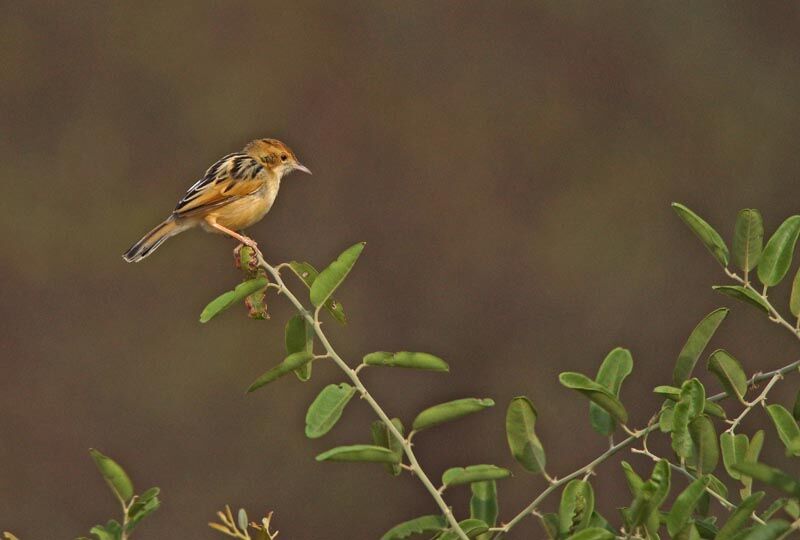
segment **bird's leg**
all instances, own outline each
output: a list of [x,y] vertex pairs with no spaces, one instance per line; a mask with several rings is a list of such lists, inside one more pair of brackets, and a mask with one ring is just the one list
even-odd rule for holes
[[206,222],[212,227],[250,247],[257,250],[257,243],[250,238],[242,235],[216,222],[216,220],[207,219]]

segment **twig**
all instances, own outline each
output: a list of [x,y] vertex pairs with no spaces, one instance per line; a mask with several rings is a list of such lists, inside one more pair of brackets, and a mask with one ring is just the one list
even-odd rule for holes
[[267,263],[259,249],[255,249],[259,266],[269,272],[275,281],[281,288],[285,296],[312,327],[316,336],[324,348],[326,353],[349,378],[357,390],[385,425],[393,437],[401,444],[413,473],[422,483],[435,501],[455,533],[463,540],[469,539],[458,523],[452,511],[419,463],[413,451],[410,441],[405,439],[381,407],[368,391],[360,379],[357,370],[351,368],[338,354],[333,348],[323,331],[319,320],[320,306],[314,311],[313,316],[286,286],[277,268]]
[[[623,426],[629,436],[618,444],[613,445],[596,459],[585,466],[557,481],[552,483],[546,488],[527,506],[502,527],[498,533],[494,536],[494,540],[498,540],[525,517],[534,513],[541,502],[560,486],[590,470],[606,460],[622,449],[628,446],[640,437],[647,434],[655,429],[655,425],[651,425],[638,432],[634,432]],[[761,292],[752,287],[748,282],[726,268],[724,273],[757,295],[767,308],[769,320],[789,330],[796,338],[800,339],[800,330],[784,319],[769,301],[766,295],[766,287]],[[757,373],[746,382],[749,388],[766,379],[771,379],[775,381],[783,375],[800,368],[800,359],[781,368],[765,373]],[[707,398],[712,402],[718,402],[728,397],[727,393],[722,392]],[[767,394],[763,393],[754,402],[765,399]],[[775,384],[771,380],[768,388]]]
[[730,422],[730,427],[725,431],[734,434],[735,429],[756,405],[764,403],[769,392],[777,381],[783,378],[782,373],[776,373],[770,380],[760,395],[754,400],[748,403],[743,411],[737,418]]
[[[704,490],[718,500],[722,505],[724,507],[729,510],[736,508],[736,505],[707,486]],[[698,478],[684,467],[676,465],[668,460],[663,460],[666,461],[671,469],[681,473],[692,481]],[[639,449],[634,448],[630,450],[634,453],[645,455],[656,462],[660,461],[663,459],[648,450],[647,448]],[[766,523],[754,513],[749,517],[760,524]]]

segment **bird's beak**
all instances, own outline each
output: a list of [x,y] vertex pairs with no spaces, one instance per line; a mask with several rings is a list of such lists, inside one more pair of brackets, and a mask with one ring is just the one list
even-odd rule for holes
[[311,175],[312,173],[307,167],[299,163],[298,163],[294,165],[293,170],[298,170],[307,174]]

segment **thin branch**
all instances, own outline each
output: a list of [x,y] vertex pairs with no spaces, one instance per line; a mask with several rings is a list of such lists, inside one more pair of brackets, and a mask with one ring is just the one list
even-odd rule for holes
[[733,434],[736,428],[755,406],[759,404],[763,404],[765,401],[769,392],[777,381],[783,378],[782,373],[776,373],[770,380],[760,395],[756,399],[751,402],[747,403],[745,408],[741,414],[737,418],[730,422],[730,427],[725,431]]
[[[723,507],[730,511],[731,510],[736,508],[736,505],[707,486],[704,490],[720,502]],[[672,470],[679,472],[692,481],[698,478],[684,467],[676,465],[668,460],[664,460]],[[656,462],[660,461],[663,459],[648,450],[647,448],[639,449],[634,448],[630,450],[634,453],[645,455]],[[749,517],[758,523],[763,524],[766,523],[754,513]]]
[[368,391],[360,379],[356,370],[351,368],[338,354],[333,348],[323,331],[318,317],[321,306],[317,307],[312,315],[286,286],[277,268],[272,266],[266,262],[260,250],[255,249],[259,266],[271,274],[276,283],[281,287],[283,293],[312,327],[318,339],[324,348],[327,354],[349,378],[356,388],[387,428],[389,432],[401,445],[415,476],[420,480],[437,504],[453,530],[463,540],[468,540],[467,535],[460,527],[451,509],[420,465],[412,449],[411,443],[405,439],[382,408]]
[[[590,463],[548,486],[527,506],[504,525],[494,539],[499,540],[507,532],[527,516],[535,513],[540,503],[544,501],[552,492],[568,481],[584,474],[609,458],[622,449],[628,446],[640,437],[649,433],[655,429],[655,425],[651,425],[638,432],[630,431],[626,426],[622,427],[628,432],[629,436],[618,444],[613,445],[597,458]],[[726,274],[759,296],[768,310],[769,320],[786,328],[796,337],[800,340],[800,330],[784,319],[769,301],[766,295],[766,288],[762,291],[758,291],[742,278],[725,268]],[[800,359],[781,368],[765,373],[754,374],[747,382],[748,388],[752,387],[763,380],[776,378],[800,368]],[[721,392],[708,398],[708,401],[717,402],[727,398],[727,393]]]

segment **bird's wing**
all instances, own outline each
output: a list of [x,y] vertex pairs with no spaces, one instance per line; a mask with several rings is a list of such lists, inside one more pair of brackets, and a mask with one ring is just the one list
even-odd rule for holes
[[264,185],[260,173],[264,170],[260,163],[248,155],[241,153],[233,153],[220,159],[206,171],[204,177],[192,186],[178,203],[174,211],[175,215],[182,217],[189,217],[201,214],[209,210],[226,204],[236,199],[253,193]]

